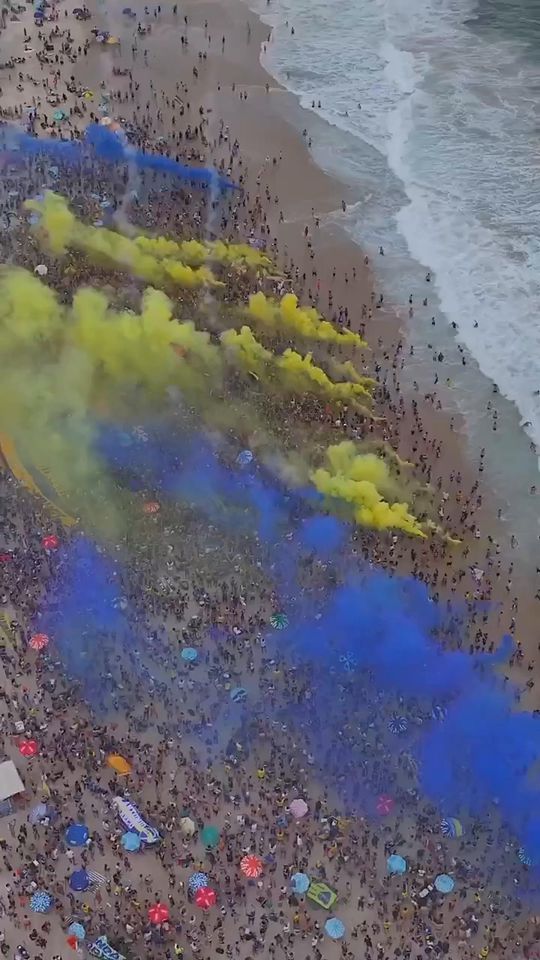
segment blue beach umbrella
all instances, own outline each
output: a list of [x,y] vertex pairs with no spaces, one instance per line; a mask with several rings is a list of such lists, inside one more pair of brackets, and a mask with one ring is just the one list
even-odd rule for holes
[[89,889],[91,883],[87,870],[81,869],[74,872],[71,876],[69,881],[69,885],[72,890],[78,892],[83,892]]
[[240,452],[236,458],[236,462],[241,466],[247,466],[252,462],[253,458],[253,453],[247,449]]
[[532,860],[523,847],[520,847],[517,854],[519,861],[524,865],[528,866],[532,866]]
[[401,855],[393,854],[388,857],[387,862],[387,867],[390,874],[402,874],[406,872],[407,866],[407,862]]
[[184,647],[181,652],[181,658],[186,662],[195,662],[198,658],[198,652],[195,648],[191,647]]
[[230,693],[230,698],[234,703],[238,703],[245,702],[247,698],[247,692],[243,687],[238,687],[233,689]]
[[391,733],[395,735],[402,734],[406,732],[408,727],[408,720],[403,716],[393,714],[388,722],[388,728]]
[[141,839],[139,835],[132,831],[126,831],[121,838],[121,842],[123,849],[129,852],[135,852],[139,850],[141,846]]
[[84,940],[86,936],[86,932],[84,927],[81,923],[77,922],[72,922],[68,928],[68,934],[75,937],[78,941]]
[[53,905],[55,899],[46,891],[37,891],[30,899],[30,907],[33,912],[40,913],[47,913]]
[[441,874],[436,877],[435,882],[435,888],[441,893],[445,894],[450,893],[454,889],[455,885],[453,878],[445,874]]
[[65,837],[66,843],[71,846],[81,846],[85,844],[89,837],[89,830],[87,826],[83,824],[73,824],[66,830]]
[[325,931],[330,938],[335,940],[340,939],[345,935],[345,926],[339,918],[331,917],[326,922],[324,927]]
[[188,887],[191,892],[195,892],[201,888],[209,886],[209,879],[207,875],[201,872],[196,872],[191,875],[188,880]]
[[291,878],[291,883],[293,887],[294,892],[300,894],[306,893],[309,888],[311,882],[309,877],[305,873],[299,872],[294,874]]

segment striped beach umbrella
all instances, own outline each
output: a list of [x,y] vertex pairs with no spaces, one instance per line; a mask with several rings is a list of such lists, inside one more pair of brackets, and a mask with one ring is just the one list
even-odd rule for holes
[[49,643],[49,636],[44,633],[37,633],[31,637],[29,643],[29,647],[33,650],[39,652],[46,648]]
[[195,904],[203,909],[208,909],[216,904],[217,898],[215,891],[211,887],[205,886],[196,891],[195,898]]
[[53,534],[52,535],[48,535],[42,538],[42,547],[46,550],[55,550],[59,547],[60,543],[59,537]]
[[285,613],[279,612],[274,614],[270,618],[270,623],[273,628],[277,630],[281,630],[286,628],[288,626],[289,622],[288,618]]
[[19,751],[23,757],[30,758],[35,756],[39,753],[39,748],[36,740],[32,739],[25,739],[21,740],[18,746]]
[[385,816],[390,814],[394,806],[394,799],[387,795],[380,795],[377,800],[376,807],[377,812],[381,815]]
[[460,820],[453,817],[441,819],[441,831],[443,836],[451,838],[459,837],[463,835],[463,828]]
[[159,925],[168,921],[169,920],[170,912],[168,907],[165,903],[158,902],[148,910],[148,918],[151,923],[155,925]]
[[520,847],[518,850],[517,855],[520,862],[524,865],[528,866],[532,866],[532,860],[523,847]]
[[33,912],[40,913],[47,913],[53,905],[54,899],[51,894],[46,891],[37,891],[30,899],[30,907]]
[[251,880],[260,876],[263,870],[263,861],[256,855],[246,855],[241,859],[240,866],[241,872]]
[[408,720],[403,716],[393,714],[390,718],[388,722],[388,728],[391,733],[395,735],[403,734],[407,731],[408,727]]
[[195,872],[189,877],[188,882],[188,889],[193,893],[202,888],[208,887],[209,883],[209,878],[205,873],[199,872]]

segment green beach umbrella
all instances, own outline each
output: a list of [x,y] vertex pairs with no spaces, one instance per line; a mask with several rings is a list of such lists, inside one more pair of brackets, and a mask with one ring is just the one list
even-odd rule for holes
[[66,116],[63,110],[58,110],[54,112],[53,117],[55,121],[62,121],[65,117]]
[[205,825],[201,833],[201,839],[204,846],[208,848],[216,847],[219,841],[220,833],[219,829],[217,827],[209,825]]
[[289,623],[288,618],[284,613],[275,613],[270,618],[270,623],[274,629],[281,630],[287,627]]

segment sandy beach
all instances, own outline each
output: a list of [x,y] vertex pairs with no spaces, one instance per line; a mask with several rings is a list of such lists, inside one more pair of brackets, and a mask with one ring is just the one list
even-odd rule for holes
[[[354,713],[340,715],[340,696],[320,702],[336,742],[327,744],[308,699],[318,697],[315,667],[292,664],[267,631],[280,591],[263,572],[268,544],[242,539],[242,525],[222,532],[213,514],[201,517],[194,502],[157,507],[153,530],[135,523],[109,547],[114,560],[96,588],[125,613],[125,630],[145,642],[110,641],[114,631],[77,622],[85,671],[54,636],[41,653],[28,646],[50,614],[49,597],[59,606],[71,572],[62,550],[76,549],[85,523],[66,526],[45,496],[33,495],[2,443],[3,550],[8,559],[0,564],[3,623],[1,712],[5,758],[14,761],[26,788],[1,823],[0,925],[3,953],[18,960],[65,960],[104,934],[123,957],[232,957],[321,958],[532,957],[538,937],[534,871],[494,800],[492,813],[444,809],[424,796],[412,742],[388,739],[388,726],[405,716],[405,737],[451,707],[393,693],[382,702],[371,675],[362,681]],[[6,123],[45,137],[78,141],[89,123],[107,118],[132,130],[135,147],[215,169],[243,188],[221,205],[192,189],[171,189],[139,175],[132,164],[124,173],[98,163],[73,175],[49,160],[24,167],[8,149],[2,177],[3,262],[33,271],[39,266],[63,305],[84,282],[140,309],[141,277],[125,282],[125,268],[72,251],[59,260],[29,228],[23,201],[49,189],[65,194],[82,221],[129,232],[132,224],[149,236],[263,245],[273,261],[271,277],[223,268],[224,300],[208,291],[202,305],[191,290],[177,298],[219,338],[218,310],[257,291],[292,292],[343,331],[359,332],[369,345],[355,354],[356,374],[376,378],[372,420],[353,407],[297,399],[285,409],[280,398],[264,400],[270,425],[293,453],[313,433],[313,448],[321,450],[332,430],[339,439],[390,447],[413,468],[402,468],[417,515],[432,521],[426,538],[360,526],[342,556],[396,577],[413,578],[456,619],[431,628],[445,653],[494,654],[506,633],[515,644],[495,669],[512,683],[515,711],[536,710],[538,573],[503,520],[503,505],[485,481],[483,453],[467,458],[463,422],[445,388],[445,359],[432,341],[434,389],[425,395],[411,384],[408,369],[418,348],[406,316],[384,297],[373,260],[329,216],[359,199],[315,164],[311,150],[318,125],[306,110],[304,135],[286,119],[299,105],[260,65],[272,33],[240,0],[137,8],[133,17],[115,3],[84,6],[89,19],[77,19],[65,4],[51,4],[40,26],[29,9],[8,17],[0,34],[0,114]],[[125,829],[110,804],[115,795],[134,803],[162,840],[131,853],[121,844]],[[297,873],[338,893],[331,911],[320,908],[290,880]],[[302,560],[302,577],[319,592],[332,582],[325,565],[312,553]],[[310,349],[317,363],[348,361],[348,349],[317,342]],[[206,909],[198,905],[190,877],[201,872],[215,897]],[[62,500],[61,478],[51,476],[51,496],[69,515],[74,499]],[[31,897],[44,889],[52,898],[46,917],[32,910]],[[72,848],[65,835],[72,824],[86,824],[89,836]],[[73,889],[73,872],[95,871],[87,893]],[[255,426],[244,442],[256,455],[263,446],[253,404]],[[129,761],[129,775],[119,776],[107,761],[113,754]],[[101,562],[100,550],[86,554],[83,581]],[[255,858],[256,877],[247,878],[239,865],[245,856]],[[334,915],[345,925],[338,938],[323,930]],[[411,311],[430,311],[428,280],[424,303],[411,303]],[[73,922],[83,925],[84,936],[66,941]],[[37,755],[24,758],[21,742],[36,742]],[[391,855],[404,859],[406,872],[388,867]],[[456,835],[441,830],[448,818],[461,824]],[[441,875],[452,879],[447,894],[434,885]],[[204,843],[203,827],[217,827],[215,841]],[[148,914],[155,903],[165,906],[159,923]],[[302,799],[308,810],[295,817],[291,804]],[[345,704],[349,678],[337,677]],[[43,548],[45,536],[58,536],[58,544]],[[184,649],[195,649],[194,660],[179,658]],[[99,31],[119,42],[96,42]],[[340,769],[343,744],[351,751]]]

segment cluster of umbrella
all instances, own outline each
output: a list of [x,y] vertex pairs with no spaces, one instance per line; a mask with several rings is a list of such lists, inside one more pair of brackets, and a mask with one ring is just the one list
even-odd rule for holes
[[196,872],[189,877],[188,884],[188,888],[193,897],[196,905],[203,909],[207,909],[216,904],[217,900],[216,892],[211,888],[208,876],[201,872]]

